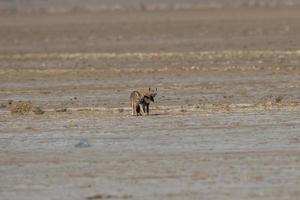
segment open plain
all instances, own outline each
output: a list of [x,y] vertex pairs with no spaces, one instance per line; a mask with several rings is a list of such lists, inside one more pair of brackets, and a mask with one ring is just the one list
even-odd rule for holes
[[[300,189],[300,12],[298,7],[276,7],[272,8],[237,8],[149,11],[77,12],[54,14],[27,14],[1,15],[0,20],[0,200],[65,199],[150,199],[258,199],[265,200],[300,199]],[[150,87],[158,88],[158,96],[150,107],[150,116],[131,117],[129,97],[131,91]],[[11,108],[17,101],[31,101],[33,107],[38,107],[46,112],[37,114],[33,112],[21,114],[11,112]]]

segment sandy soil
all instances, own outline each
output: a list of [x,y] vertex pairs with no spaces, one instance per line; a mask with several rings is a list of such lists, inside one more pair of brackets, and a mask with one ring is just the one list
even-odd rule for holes
[[[300,13],[298,8],[251,9],[233,8],[178,11],[80,13],[48,15],[1,15],[0,20],[0,187],[1,199],[144,199],[300,199],[300,95],[299,91],[300,83]],[[150,116],[135,117],[130,115],[129,95],[132,90],[158,87],[158,96],[150,107]],[[46,112],[41,115],[30,113],[23,115],[11,114],[9,101],[31,101],[34,106],[39,106]]]

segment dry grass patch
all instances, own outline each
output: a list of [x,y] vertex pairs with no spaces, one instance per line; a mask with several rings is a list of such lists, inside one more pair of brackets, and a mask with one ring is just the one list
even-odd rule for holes
[[14,114],[26,114],[31,112],[33,108],[33,105],[31,101],[17,101],[19,102],[14,102],[10,108],[11,113]]

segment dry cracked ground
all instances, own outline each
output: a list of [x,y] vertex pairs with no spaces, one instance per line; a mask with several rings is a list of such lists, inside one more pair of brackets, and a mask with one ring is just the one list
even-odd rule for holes
[[[261,199],[265,200],[300,199],[300,48],[300,8],[278,8],[239,8],[138,12],[115,11],[98,13],[34,14],[1,15],[0,23],[0,200],[65,199],[83,200],[104,199]],[[158,87],[158,96],[150,107],[150,115],[140,117],[130,116],[129,95],[132,90]],[[22,114],[12,112],[19,101],[31,101],[33,112]]]

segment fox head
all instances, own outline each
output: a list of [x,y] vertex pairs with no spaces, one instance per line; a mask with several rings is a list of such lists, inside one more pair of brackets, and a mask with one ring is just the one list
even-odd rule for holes
[[144,93],[144,97],[147,103],[150,103],[150,101],[154,102],[154,98],[157,94],[157,87],[155,90],[150,88],[149,87],[149,91],[145,94]]

